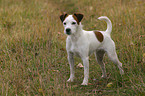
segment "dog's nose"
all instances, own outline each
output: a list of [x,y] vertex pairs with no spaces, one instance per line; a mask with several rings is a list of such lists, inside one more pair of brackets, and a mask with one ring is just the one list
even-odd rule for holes
[[66,34],[69,35],[71,34],[71,29],[69,28],[66,29]]
[[70,32],[71,30],[72,29],[68,28],[67,27],[66,32]]

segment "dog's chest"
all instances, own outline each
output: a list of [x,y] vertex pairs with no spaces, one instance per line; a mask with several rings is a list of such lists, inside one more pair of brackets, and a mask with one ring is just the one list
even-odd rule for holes
[[81,52],[82,54],[81,50],[81,46],[80,46],[77,44],[72,44],[70,48],[70,51],[76,56],[81,57]]

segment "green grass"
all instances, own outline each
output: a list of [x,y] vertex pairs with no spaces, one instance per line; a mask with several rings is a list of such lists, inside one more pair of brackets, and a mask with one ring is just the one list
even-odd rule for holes
[[[144,16],[145,2],[142,0],[82,0],[79,1],[77,0],[69,1],[71,0],[0,0],[0,67],[0,96],[57,96],[91,96],[95,95],[102,96],[145,96],[145,33]],[[66,12],[72,14],[75,12],[83,13],[85,17],[82,22],[84,29],[89,30],[106,30],[106,23],[102,21],[97,20],[98,17],[103,15],[108,16],[111,20],[113,24],[113,30],[111,35],[116,44],[116,49],[118,56],[120,60],[123,64],[125,75],[120,76],[118,68],[105,56],[104,61],[106,65],[107,74],[109,78],[105,80],[100,78],[102,73],[100,67],[96,62],[94,56],[90,56],[90,76],[89,81],[90,85],[86,86],[81,86],[83,79],[83,69],[79,68],[76,68],[76,78],[74,83],[66,83],[66,81],[69,77],[69,65],[67,59],[67,55],[65,47],[65,40],[66,36],[63,32],[63,27],[59,17],[62,12]],[[78,58],[75,58],[75,67],[82,61]],[[107,87],[107,84],[110,82],[114,83],[112,87]],[[96,81],[92,80],[96,77]]]

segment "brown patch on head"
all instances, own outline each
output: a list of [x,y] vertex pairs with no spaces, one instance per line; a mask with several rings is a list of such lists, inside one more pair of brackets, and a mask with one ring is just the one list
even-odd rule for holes
[[82,20],[83,16],[82,14],[78,14],[75,13],[74,12],[73,17],[77,22],[78,26],[80,24],[78,23]]
[[68,14],[66,13],[61,15],[60,14],[60,18],[62,22],[64,21],[67,16],[68,18]]
[[104,38],[102,33],[98,31],[94,31],[96,38],[101,42],[102,42]]
[[76,16],[74,14],[73,17],[77,22],[78,26],[79,24],[79,22]]

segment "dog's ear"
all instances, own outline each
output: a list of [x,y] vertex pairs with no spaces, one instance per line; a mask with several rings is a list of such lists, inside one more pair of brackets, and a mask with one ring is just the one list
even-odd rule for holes
[[76,16],[79,23],[83,18],[83,14],[74,13],[74,16]]
[[62,22],[63,22],[68,15],[67,13],[60,15],[60,18]]

